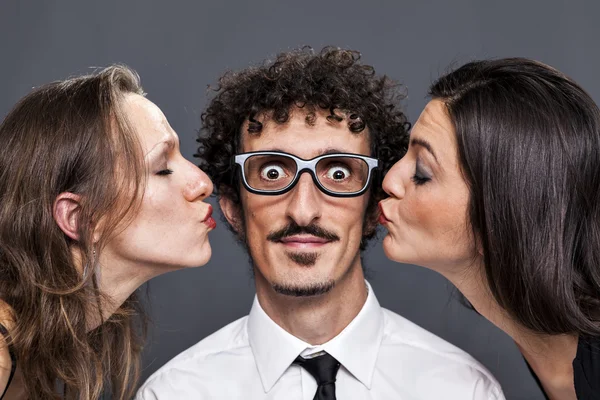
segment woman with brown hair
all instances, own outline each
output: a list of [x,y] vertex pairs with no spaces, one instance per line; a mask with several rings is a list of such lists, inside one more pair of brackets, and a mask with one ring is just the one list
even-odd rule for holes
[[512,337],[549,399],[600,399],[600,110],[589,95],[571,79],[555,69],[533,60],[513,58],[471,62],[440,78],[430,89],[431,100],[414,126],[407,154],[389,170],[382,187],[391,196],[380,203],[381,221],[389,232],[382,244],[387,256],[395,261],[428,267],[442,274],[454,284],[478,312]]
[[207,233],[215,227],[211,206],[203,202],[212,192],[212,184],[205,174],[181,155],[177,136],[158,107],[145,98],[135,72],[123,66],[112,66],[97,73],[44,85],[21,99],[0,125],[0,329],[4,343],[0,350],[0,394],[6,399],[95,399],[108,390],[116,400],[132,397],[139,374],[139,358],[145,334],[145,319],[135,292],[146,280],[169,271],[206,264],[211,254]]

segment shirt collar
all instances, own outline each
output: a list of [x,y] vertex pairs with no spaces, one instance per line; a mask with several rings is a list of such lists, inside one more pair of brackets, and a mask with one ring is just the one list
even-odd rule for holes
[[251,347],[265,392],[270,391],[277,381],[292,363],[298,355],[320,351],[326,351],[335,358],[354,376],[368,388],[371,388],[373,374],[383,336],[383,314],[380,306],[369,283],[365,281],[368,289],[367,300],[358,314],[342,332],[328,342],[318,346],[313,346],[295,337],[276,324],[264,311],[255,296],[254,302],[248,320],[248,334]]

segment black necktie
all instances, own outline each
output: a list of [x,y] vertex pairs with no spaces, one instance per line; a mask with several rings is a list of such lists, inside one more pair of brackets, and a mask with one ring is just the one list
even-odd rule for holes
[[318,386],[316,393],[313,400],[336,400],[335,387],[336,375],[341,364],[333,357],[326,353],[325,354],[309,359],[305,359],[299,356],[298,356],[294,362],[302,367],[316,379]]

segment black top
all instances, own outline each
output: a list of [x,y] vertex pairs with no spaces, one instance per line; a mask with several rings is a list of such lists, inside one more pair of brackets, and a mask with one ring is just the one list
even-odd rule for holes
[[3,398],[14,376],[16,368],[16,359],[12,345],[10,343],[10,336],[8,332],[4,326],[0,323],[0,333],[4,336],[6,341],[8,344],[9,353],[11,358],[11,372],[6,387],[0,396],[0,400]]
[[[572,363],[574,372],[574,382],[577,398],[579,400],[600,400],[600,337],[580,337],[577,350],[576,356]],[[527,364],[538,385],[543,393],[543,388],[538,378],[528,364]],[[546,399],[550,398],[544,393]]]
[[577,355],[573,362],[575,388],[578,400],[596,400],[600,399],[600,337],[588,337],[584,338],[580,337],[578,344]]

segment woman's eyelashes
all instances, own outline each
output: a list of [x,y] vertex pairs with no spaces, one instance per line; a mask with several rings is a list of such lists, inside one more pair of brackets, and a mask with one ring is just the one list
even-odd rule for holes
[[415,172],[411,179],[415,184],[416,185],[422,185],[426,183],[431,180],[431,175],[426,172],[425,171],[422,166],[419,160],[417,160],[415,168]]
[[158,172],[154,173],[159,176],[164,176],[172,174],[173,172],[174,171],[167,167],[171,163],[167,162],[170,161],[165,153],[154,165],[154,170]]
[[170,169],[166,168],[157,172],[156,175],[163,176],[172,174],[174,172]]

